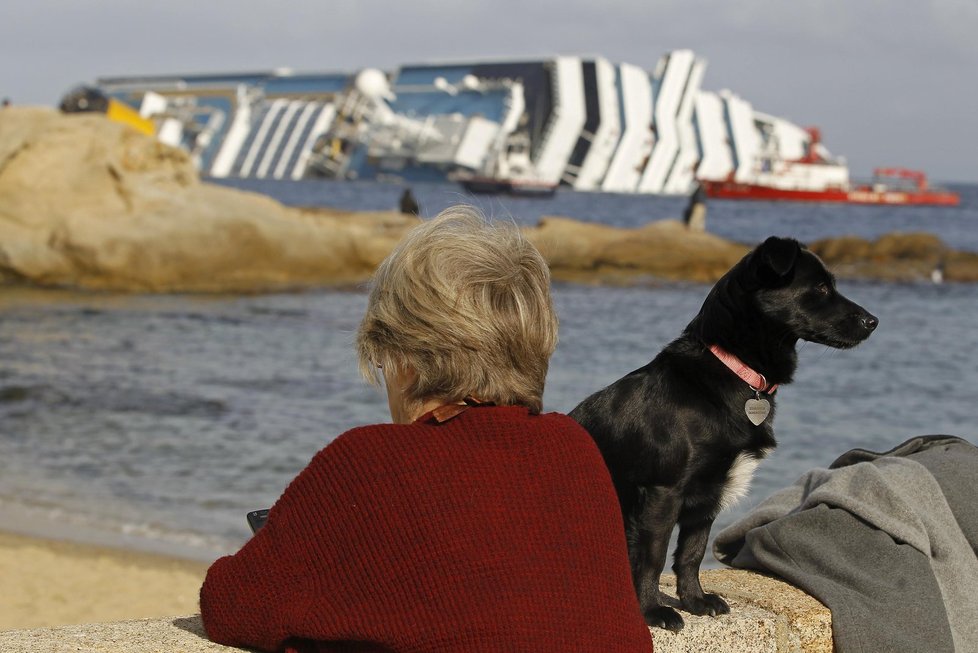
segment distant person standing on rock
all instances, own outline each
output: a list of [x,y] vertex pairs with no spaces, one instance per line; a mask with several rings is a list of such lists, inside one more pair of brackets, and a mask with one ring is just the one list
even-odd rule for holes
[[401,197],[399,202],[400,212],[404,214],[415,215],[415,216],[419,215],[420,211],[418,203],[412,193],[411,188],[406,188]]
[[696,187],[690,197],[689,202],[684,212],[684,222],[688,230],[693,231],[701,232],[705,231],[706,215],[706,194],[702,184],[697,183]]

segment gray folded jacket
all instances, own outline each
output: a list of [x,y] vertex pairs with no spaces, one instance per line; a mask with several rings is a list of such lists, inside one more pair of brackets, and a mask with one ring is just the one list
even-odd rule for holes
[[881,454],[857,448],[839,457],[828,469],[811,469],[792,486],[776,492],[739,521],[717,534],[713,552],[720,562],[736,567],[754,569],[780,576],[821,601],[832,611],[834,645],[838,652],[978,652],[978,448],[963,439],[950,436],[920,436]]

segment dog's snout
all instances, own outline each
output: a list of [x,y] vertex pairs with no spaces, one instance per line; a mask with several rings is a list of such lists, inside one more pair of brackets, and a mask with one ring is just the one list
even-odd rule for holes
[[859,322],[867,331],[871,332],[875,330],[879,324],[879,320],[874,316],[868,313],[860,317]]

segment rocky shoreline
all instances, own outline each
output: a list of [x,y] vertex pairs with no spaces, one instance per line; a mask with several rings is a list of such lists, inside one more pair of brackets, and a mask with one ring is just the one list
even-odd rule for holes
[[[63,115],[51,109],[12,107],[0,112],[0,284],[129,292],[188,292],[211,293],[267,292],[362,283],[417,219],[394,212],[355,212],[285,207],[270,198],[201,182],[189,156],[99,115]],[[749,246],[688,229],[676,220],[656,221],[636,229],[622,229],[553,215],[524,230],[548,259],[555,280],[594,284],[635,284],[666,281],[713,282],[749,250]],[[874,241],[843,236],[809,244],[841,278],[899,281],[929,280],[937,268],[945,281],[978,282],[978,254],[953,250],[930,234],[891,234]]]

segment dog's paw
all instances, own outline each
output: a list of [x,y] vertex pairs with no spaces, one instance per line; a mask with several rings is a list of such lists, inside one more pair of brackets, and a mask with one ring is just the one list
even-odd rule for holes
[[719,595],[713,594],[705,594],[701,597],[687,597],[682,600],[682,608],[694,615],[703,615],[716,616],[729,613],[730,609],[728,605]]
[[684,625],[684,621],[677,611],[671,608],[663,606],[657,606],[646,610],[644,614],[647,625],[661,628],[675,632],[680,631]]

